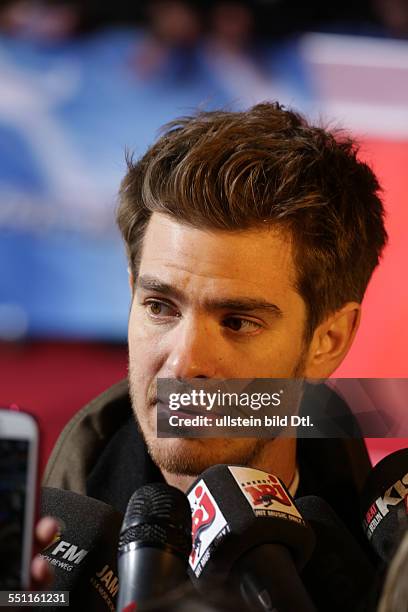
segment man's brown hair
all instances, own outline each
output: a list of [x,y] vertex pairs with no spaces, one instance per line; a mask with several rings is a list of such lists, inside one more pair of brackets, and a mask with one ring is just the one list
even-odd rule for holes
[[294,262],[297,272],[296,289],[305,301],[308,316],[307,339],[323,319],[349,301],[361,302],[367,285],[387,239],[383,221],[384,211],[379,195],[380,187],[374,174],[367,164],[357,158],[358,145],[349,137],[308,123],[300,114],[286,109],[277,103],[261,103],[244,112],[199,112],[193,116],[179,118],[167,125],[158,141],[135,163],[128,158],[128,171],[121,185],[117,221],[125,242],[132,272],[136,280],[140,260],[143,235],[152,212],[164,213],[179,222],[199,228],[235,231],[272,224],[287,231],[294,247]]

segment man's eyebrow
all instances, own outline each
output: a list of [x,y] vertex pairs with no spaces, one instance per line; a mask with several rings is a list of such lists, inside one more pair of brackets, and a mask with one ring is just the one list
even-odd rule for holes
[[[228,310],[249,312],[254,311],[266,311],[272,313],[275,317],[280,318],[283,316],[282,310],[275,304],[259,299],[244,296],[225,299],[213,299],[204,301],[204,306],[209,310]],[[145,275],[138,277],[136,287],[148,291],[153,291],[172,297],[183,303],[187,302],[186,297],[180,290],[169,284],[155,277]]]
[[211,300],[205,303],[209,309],[243,311],[247,312],[256,311],[268,311],[278,318],[283,316],[282,310],[275,304],[254,298],[242,297],[238,297],[230,299]]
[[176,298],[181,302],[185,302],[185,298],[182,292],[173,286],[155,277],[147,275],[142,275],[137,278],[136,289],[140,288],[146,291],[154,291],[161,294]]

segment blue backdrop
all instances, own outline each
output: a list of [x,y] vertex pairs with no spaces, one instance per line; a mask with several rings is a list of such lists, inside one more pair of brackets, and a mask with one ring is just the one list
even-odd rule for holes
[[214,56],[204,44],[187,56],[174,51],[153,75],[143,77],[137,67],[145,33],[121,29],[102,32],[88,38],[59,45],[46,45],[1,37],[0,45],[0,339],[30,336],[125,339],[129,299],[125,257],[114,221],[117,189],[125,170],[124,152],[127,147],[139,156],[155,138],[159,127],[171,119],[200,107],[207,110],[220,107],[241,108],[266,98],[274,98],[307,112],[313,100],[295,39],[277,47],[255,48],[253,56],[240,63]]

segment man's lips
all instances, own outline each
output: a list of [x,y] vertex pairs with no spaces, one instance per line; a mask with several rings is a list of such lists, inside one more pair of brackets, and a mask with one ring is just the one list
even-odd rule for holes
[[153,407],[157,407],[158,412],[159,411],[167,417],[174,415],[181,417],[191,418],[197,416],[211,416],[211,412],[208,411],[204,408],[183,406],[182,410],[179,408],[176,410],[171,410],[168,403],[159,399],[152,402],[151,405]]
[[207,410],[205,406],[184,406],[175,410],[171,410],[169,406],[169,401],[157,398],[150,402],[151,407],[156,407],[159,412],[167,417],[173,415],[177,415],[181,417],[186,417],[205,416],[209,417],[214,416],[225,416],[223,415],[239,416],[246,418],[255,413],[248,407],[235,406],[227,407],[214,406],[211,410]]

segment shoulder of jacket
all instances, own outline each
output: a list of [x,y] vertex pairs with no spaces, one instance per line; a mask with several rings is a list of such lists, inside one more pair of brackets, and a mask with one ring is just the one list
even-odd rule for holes
[[127,378],[109,388],[86,405],[76,413],[63,429],[55,445],[47,463],[42,484],[43,486],[60,488],[86,494],[86,479],[106,444],[112,436],[131,415],[131,406]]

